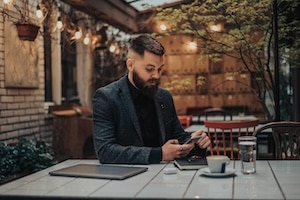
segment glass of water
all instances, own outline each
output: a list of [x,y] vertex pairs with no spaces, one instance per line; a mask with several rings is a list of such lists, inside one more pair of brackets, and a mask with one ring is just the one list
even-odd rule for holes
[[241,164],[241,172],[244,174],[252,174],[256,172],[256,146],[257,138],[253,136],[240,136],[238,139],[239,148]]

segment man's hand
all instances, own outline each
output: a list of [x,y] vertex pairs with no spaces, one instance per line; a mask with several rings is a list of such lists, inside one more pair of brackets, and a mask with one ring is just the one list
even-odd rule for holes
[[162,147],[162,160],[165,161],[173,161],[174,159],[184,157],[188,155],[190,151],[194,148],[194,143],[192,142],[188,144],[179,144],[178,140],[174,139],[170,140],[168,140]]
[[192,133],[191,136],[192,137],[201,136],[196,142],[195,140],[195,144],[197,144],[200,148],[204,149],[208,147],[209,146],[211,142],[209,137],[208,137],[206,133],[201,130],[199,130],[197,131]]

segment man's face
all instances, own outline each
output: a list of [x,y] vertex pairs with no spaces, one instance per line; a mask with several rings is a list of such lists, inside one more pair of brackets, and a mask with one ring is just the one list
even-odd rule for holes
[[156,79],[157,78],[151,78],[147,80],[144,80],[141,76],[140,77],[138,73],[134,68],[133,71],[133,81],[136,87],[140,90],[142,94],[151,98],[153,98],[155,95],[158,89],[159,84],[160,80],[160,78]]
[[127,63],[127,66],[129,70],[129,80],[145,95],[149,97],[153,98],[157,92],[164,63],[163,57],[150,53],[146,51],[143,57],[142,57],[138,55],[133,56],[132,62]]

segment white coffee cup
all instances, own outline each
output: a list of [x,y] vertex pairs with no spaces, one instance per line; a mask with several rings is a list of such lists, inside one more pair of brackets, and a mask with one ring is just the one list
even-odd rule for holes
[[230,163],[230,159],[226,156],[222,155],[210,155],[212,156],[207,156],[207,160],[208,166],[210,170],[211,173],[225,173],[226,169],[226,166]]

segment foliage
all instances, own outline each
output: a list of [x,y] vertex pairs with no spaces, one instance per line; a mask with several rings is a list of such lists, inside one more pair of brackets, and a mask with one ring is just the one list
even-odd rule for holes
[[[170,81],[169,79],[168,82],[164,83],[164,89],[168,90],[173,93],[175,93],[181,91],[187,91],[190,87],[192,84],[192,80],[189,78],[183,78],[176,75],[172,77]],[[196,86],[199,87],[200,87],[205,84],[206,80],[206,77],[199,75],[196,79]]]
[[53,154],[52,150],[48,144],[44,142],[40,141],[36,142],[32,140],[24,138],[19,138],[18,142],[13,144],[9,144],[2,142],[0,144],[0,181],[7,177],[20,173],[29,173],[41,170],[54,164],[53,160]]
[[[182,5],[178,7],[166,8],[158,8],[156,18],[158,20],[167,22],[168,30],[162,34],[189,34],[199,38],[201,53],[209,55],[211,60],[215,61],[225,55],[238,59],[244,66],[244,71],[251,74],[252,90],[256,95],[265,111],[268,119],[272,119],[275,108],[274,98],[275,86],[274,73],[273,44],[273,23],[274,13],[272,7],[273,0],[261,0],[257,1],[241,0],[194,0]],[[285,0],[287,1],[281,1],[278,11],[278,18],[280,49],[281,58],[297,63],[299,60],[299,38],[294,39],[299,31],[299,19],[293,18],[290,13],[295,13],[295,9],[299,7],[300,1]],[[271,106],[265,101],[270,97]],[[286,51],[287,47],[289,51],[287,55]]]
[[170,91],[170,92],[174,92],[176,93],[178,91],[183,90],[187,90],[188,88],[191,84],[191,80],[189,79],[180,79],[180,78],[175,76],[173,79],[165,83],[164,88]]

